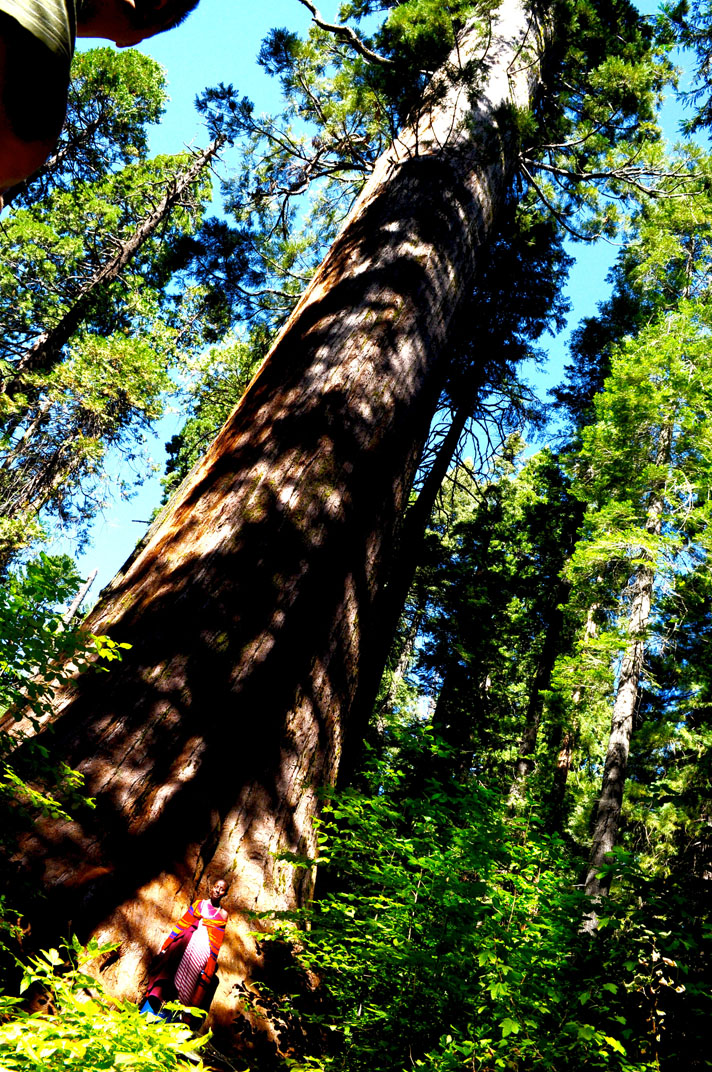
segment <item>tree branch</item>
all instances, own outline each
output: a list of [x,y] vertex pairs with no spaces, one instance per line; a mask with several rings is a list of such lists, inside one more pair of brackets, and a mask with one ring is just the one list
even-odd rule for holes
[[541,170],[560,178],[564,178],[574,182],[608,180],[613,179],[627,184],[651,197],[670,197],[684,195],[661,190],[659,185],[647,185],[642,180],[649,177],[659,182],[665,179],[675,179],[679,184],[683,184],[688,177],[680,168],[666,171],[626,164],[614,168],[597,171],[589,171],[564,168],[538,160],[534,160],[522,157],[521,162],[531,179],[531,169]]
[[335,35],[348,44],[368,62],[388,66],[394,66],[394,61],[370,49],[361,39],[352,28],[342,24],[335,24],[326,22],[316,6],[309,0],[299,0],[309,11],[315,24],[320,28]]

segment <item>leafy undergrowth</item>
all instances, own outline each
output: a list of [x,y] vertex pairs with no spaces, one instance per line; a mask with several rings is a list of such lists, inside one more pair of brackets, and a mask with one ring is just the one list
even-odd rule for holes
[[23,978],[22,992],[32,994],[34,1004],[43,1003],[42,1011],[27,1011],[21,998],[0,996],[0,1068],[5,1072],[46,1072],[51,1069],[66,1072],[98,1072],[109,1069],[123,1069],[129,1072],[151,1072],[191,1067],[205,1072],[206,1068],[197,1053],[208,1037],[194,1038],[188,1026],[147,1018],[131,1002],[119,1002],[109,996],[98,982],[86,972],[86,965],[108,949],[94,944],[83,949],[75,939],[67,958],[53,948],[32,958]]
[[[577,885],[578,858],[563,838],[548,831],[533,811],[524,816],[511,815],[501,794],[477,783],[463,786],[430,777],[414,796],[403,773],[380,766],[374,794],[350,790],[334,796],[324,806],[320,860],[321,897],[301,913],[280,914],[274,939],[293,949],[291,988],[266,996],[272,1008],[280,1007],[285,1025],[299,1021],[304,1029],[305,1048],[290,1058],[290,1068],[323,1072],[462,1072],[598,1072],[644,1072],[681,1067],[685,1052],[701,1054],[710,1004],[702,989],[698,952],[704,938],[678,902],[641,872],[630,854],[619,852],[611,858],[618,896],[605,906],[596,935],[581,934],[581,922],[590,905]],[[298,990],[299,971],[320,982],[310,995]],[[309,866],[295,857],[294,866]]]

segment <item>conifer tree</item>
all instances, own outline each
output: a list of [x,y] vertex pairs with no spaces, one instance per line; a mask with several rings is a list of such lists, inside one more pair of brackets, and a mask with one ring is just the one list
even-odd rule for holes
[[[365,665],[386,659],[374,640],[395,537],[445,377],[456,314],[470,292],[476,268],[511,192],[518,166],[549,203],[558,196],[532,175],[538,165],[561,187],[560,206],[572,207],[577,184],[593,184],[598,173],[615,193],[625,181],[641,182],[641,166],[630,158],[653,139],[652,104],[663,77],[630,8],[586,9],[591,75],[586,74],[562,9],[560,28],[512,0],[495,10],[474,11],[457,30],[456,47],[415,99],[408,124],[380,157],[338,237],[286,324],[252,386],[152,532],[144,549],[117,578],[89,624],[133,645],[113,681],[110,695],[85,678],[61,698],[62,716],[53,729],[58,753],[84,773],[98,808],[69,827],[43,823],[25,849],[27,860],[43,858],[51,908],[44,923],[65,915],[80,898],[85,929],[122,942],[122,960],[106,969],[118,991],[135,993],[137,968],[165,926],[165,903],[188,900],[192,885],[215,867],[236,872],[235,899],[240,910],[291,906],[310,894],[312,870],[290,868],[282,854],[313,855],[317,786],[334,781]],[[235,1016],[228,992],[258,961],[246,925],[228,946],[216,1017],[227,1029]],[[383,34],[410,40],[409,10],[397,11]],[[548,38],[547,82],[559,95],[541,100],[539,73]]]
[[[160,68],[144,56],[115,63],[100,49],[98,57],[86,52],[76,65],[70,126],[86,133],[81,149],[59,149],[62,158],[50,162],[40,181],[45,197],[32,204],[30,186],[6,220],[2,233],[3,261],[0,283],[4,328],[0,351],[0,400],[2,419],[0,470],[0,559],[5,565],[15,551],[38,536],[40,513],[84,526],[100,504],[96,499],[107,449],[120,450],[129,461],[138,455],[142,431],[158,417],[171,382],[169,372],[200,337],[201,314],[188,292],[180,309],[169,284],[177,269],[183,267],[179,241],[199,229],[210,188],[206,172],[225,139],[220,133],[199,153],[146,160],[145,124],[160,112],[164,98]],[[125,101],[121,78],[128,73],[137,75],[130,107]],[[103,91],[94,92],[104,77]]]
[[155,61],[134,49],[119,51],[106,46],[76,53],[73,59],[65,122],[55,151],[39,171],[22,183],[3,194],[4,206],[25,207],[43,200],[51,192],[58,189],[67,190],[79,182],[89,182],[147,155],[147,126],[160,121],[166,101],[165,71]]
[[574,554],[571,567],[574,574],[579,570],[605,575],[607,563],[615,562],[615,575],[623,579],[622,603],[624,648],[617,679],[612,728],[593,834],[593,847],[585,890],[596,900],[607,893],[611,875],[601,876],[606,855],[616,846],[628,756],[643,673],[646,639],[654,609],[655,590],[660,590],[665,576],[669,585],[691,538],[699,553],[706,544],[706,505],[709,476],[706,463],[708,376],[706,357],[707,314],[703,305],[683,303],[677,310],[649,327],[613,354],[611,373],[596,404],[597,423],[584,431],[584,443],[580,456],[581,482],[596,509],[588,514],[583,539]]

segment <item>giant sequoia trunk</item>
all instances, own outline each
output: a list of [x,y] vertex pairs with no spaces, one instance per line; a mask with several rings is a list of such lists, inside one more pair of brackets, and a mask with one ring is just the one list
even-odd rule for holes
[[[467,29],[414,123],[382,158],[329,253],[253,383],[201,463],[191,473],[138,555],[131,560],[89,620],[89,628],[133,645],[111,676],[88,674],[60,699],[52,749],[82,770],[98,807],[69,826],[47,821],[25,850],[50,898],[43,918],[72,920],[74,927],[121,943],[121,957],[104,972],[115,993],[136,996],[147,956],[210,873],[229,873],[234,880],[227,904],[232,916],[220,961],[222,983],[213,1006],[215,1024],[226,1024],[236,1015],[234,987],[255,968],[256,953],[245,911],[291,908],[310,893],[312,874],[280,859],[279,853],[314,854],[313,820],[320,786],[334,781],[363,667],[386,654],[375,649],[377,597],[385,582],[391,547],[438,396],[453,314],[472,281],[475,263],[512,176],[517,149],[508,122],[508,105],[526,109],[536,86],[538,34],[520,0],[503,0],[485,44],[474,27]],[[477,94],[449,75],[484,56],[485,67]]]

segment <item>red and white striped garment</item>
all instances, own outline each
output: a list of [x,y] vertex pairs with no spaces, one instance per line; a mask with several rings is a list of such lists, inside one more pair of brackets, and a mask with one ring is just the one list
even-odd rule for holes
[[[194,996],[200,976],[206,965],[211,952],[208,929],[202,918],[187,946],[176,971],[175,978],[175,984],[181,1004],[188,1006],[194,1005]],[[224,919],[226,914],[219,908],[214,907],[209,900],[203,900],[200,904],[200,915],[212,919]]]

